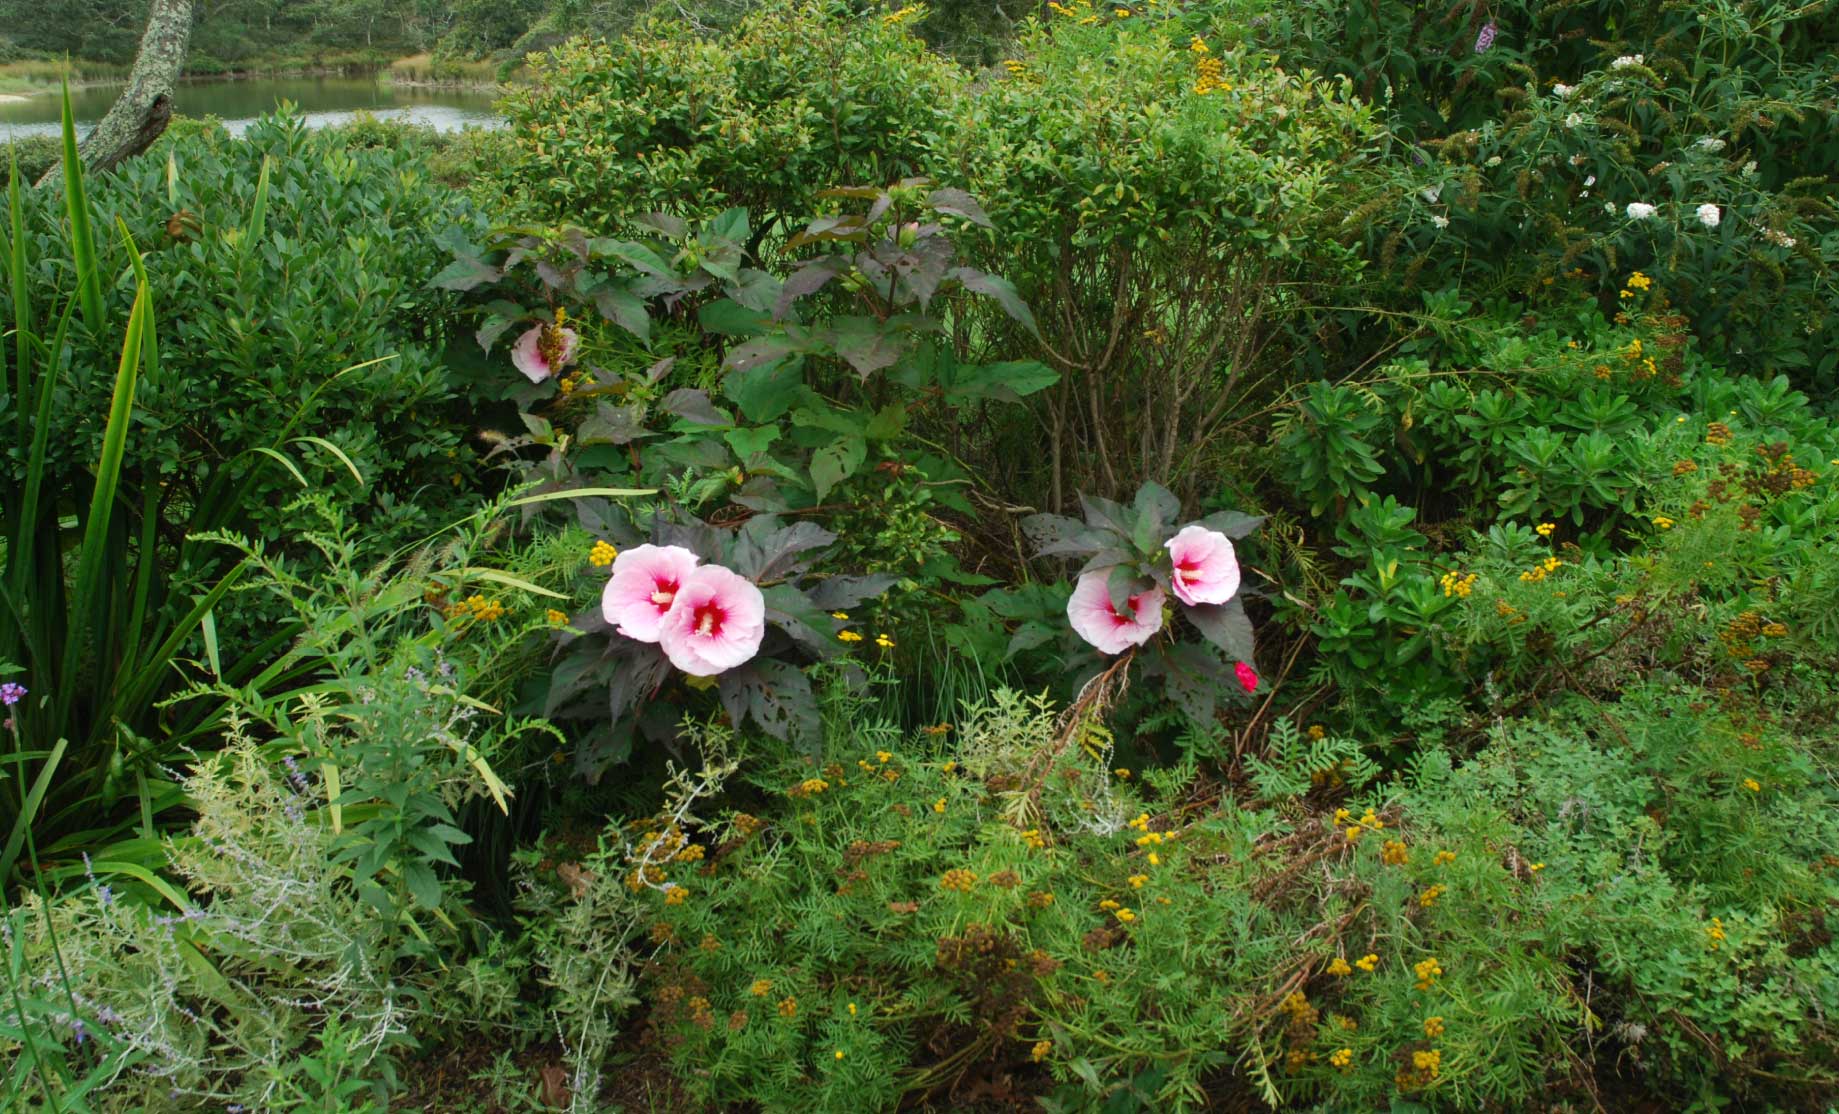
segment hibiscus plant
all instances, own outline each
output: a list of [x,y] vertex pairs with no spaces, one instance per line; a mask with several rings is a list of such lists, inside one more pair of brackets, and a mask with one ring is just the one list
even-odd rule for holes
[[[1021,524],[1041,557],[1084,558],[1065,612],[1072,632],[1104,656],[1136,653],[1146,676],[1162,678],[1172,698],[1196,721],[1209,722],[1217,710],[1219,695],[1235,686],[1248,693],[1257,689],[1253,628],[1243,604],[1246,593],[1233,541],[1256,531],[1263,519],[1227,510],[1176,526],[1181,513],[1178,498],[1158,484],[1144,484],[1130,505],[1082,494],[1083,520],[1052,514],[1033,515]],[[1180,616],[1202,637],[1199,641],[1160,637],[1172,616]],[[1045,641],[1052,633],[1026,626],[1015,637],[1022,643]]]
[[579,499],[578,511],[593,519],[596,532],[620,543],[596,603],[571,619],[559,638],[545,702],[546,716],[599,720],[577,751],[577,769],[592,778],[628,753],[635,731],[657,742],[674,737],[690,704],[711,690],[734,726],[749,721],[769,735],[812,751],[818,745],[821,720],[806,668],[844,653],[842,611],[884,591],[895,580],[891,575],[819,576],[815,570],[836,535],[811,522],[784,523],[773,515],[756,515],[731,531],[698,521],[679,510],[661,506],[640,523],[608,504]]

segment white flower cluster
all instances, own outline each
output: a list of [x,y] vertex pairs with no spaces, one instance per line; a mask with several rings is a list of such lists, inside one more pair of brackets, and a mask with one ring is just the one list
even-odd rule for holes
[[1560,99],[1568,98],[1573,91],[1575,87],[1561,83],[1556,83],[1552,88],[1553,95]]
[[1645,64],[1644,54],[1618,56],[1611,64],[1610,69],[1622,69],[1634,66],[1640,66]]
[[1626,216],[1631,220],[1644,220],[1653,217],[1657,208],[1651,204],[1639,202],[1631,202],[1626,207]]
[[1709,229],[1717,228],[1721,222],[1721,211],[1717,205],[1709,203],[1698,205],[1696,212],[1697,218],[1702,225]]
[[1727,145],[1725,140],[1716,137],[1706,136],[1697,140],[1695,145],[1698,149],[1712,153],[1722,152]]
[[1763,238],[1776,245],[1785,248],[1793,248],[1797,242],[1795,238],[1773,228],[1763,230],[1762,234]]

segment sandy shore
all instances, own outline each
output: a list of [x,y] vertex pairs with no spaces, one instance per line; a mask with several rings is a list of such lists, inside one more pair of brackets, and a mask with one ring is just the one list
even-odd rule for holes
[[31,99],[24,95],[0,93],[0,104],[9,103],[21,103]]

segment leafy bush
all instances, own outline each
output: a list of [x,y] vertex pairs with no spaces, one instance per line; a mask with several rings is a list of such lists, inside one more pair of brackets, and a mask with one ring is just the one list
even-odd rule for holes
[[846,3],[786,0],[764,6],[713,38],[701,36],[691,21],[660,17],[618,41],[573,41],[534,62],[534,83],[506,99],[517,148],[498,178],[521,212],[547,224],[561,220],[583,224],[597,234],[622,233],[624,219],[657,210],[696,220],[738,205],[757,214],[762,230],[809,214],[817,191],[836,186],[884,182],[920,172],[959,78],[952,66],[930,55],[896,18],[863,19]]
[[[194,758],[179,787],[194,818],[187,833],[126,839],[53,871],[34,863],[40,893],[10,912],[7,963],[24,1025],[0,1034],[0,1045],[21,1060],[66,1066],[37,1076],[55,1109],[78,1100],[73,1087],[101,1087],[111,1109],[219,1109],[227,1102],[262,1109],[370,1109],[397,1085],[396,1067],[436,1008],[429,998],[451,978],[447,964],[465,945],[468,922],[456,881],[441,877],[469,837],[457,827],[456,809],[475,797],[505,808],[508,792],[491,765],[510,741],[543,725],[501,717],[472,695],[471,670],[490,667],[504,606],[496,598],[442,613],[423,599],[428,581],[505,587],[521,582],[469,564],[491,517],[487,514],[408,569],[359,569],[354,530],[321,498],[288,508],[300,520],[324,524],[304,535],[324,556],[322,579],[304,584],[284,563],[244,546],[261,575],[254,586],[282,596],[308,635],[247,688],[203,683],[186,696],[224,708],[225,749]],[[510,1011],[509,994],[475,996],[474,1007]],[[61,898],[43,905],[46,880],[69,887]],[[467,975],[490,986],[494,972],[469,964]],[[510,622],[522,633],[546,621]]]
[[1189,24],[1159,12],[1075,1],[1025,29],[1005,75],[959,103],[942,159],[987,206],[994,227],[977,244],[984,266],[1009,276],[1043,325],[1042,356],[1066,376],[1059,390],[1044,396],[1047,455],[1000,443],[992,459],[1001,488],[1062,508],[1077,490],[1119,497],[1143,482],[1163,482],[1182,495],[1214,496],[1210,481],[1255,402],[1309,359],[1299,334],[1311,327],[1302,310],[1361,272],[1348,217],[1367,199],[1378,149],[1373,112],[1331,83],[1273,68],[1261,55],[1189,33]]
[[[1060,1109],[1085,1109],[1201,1107],[1236,1063],[1239,1088],[1275,1106],[1312,1101],[1354,1109],[1407,1100],[1443,1110],[1518,1104],[1583,1085],[1574,1075],[1631,1056],[1660,1093],[1794,1096],[1775,1068],[1830,1062],[1833,1036],[1809,998],[1830,998],[1832,951],[1808,924],[1778,915],[1830,889],[1808,865],[1831,821],[1811,819],[1827,792],[1807,776],[1805,741],[1774,734],[1757,749],[1685,710],[1695,695],[1633,690],[1609,730],[1586,702],[1500,727],[1490,751],[1467,764],[1433,749],[1390,785],[1347,739],[1312,743],[1284,724],[1257,782],[1263,801],[1200,811],[1179,806],[1190,767],[1124,779],[1071,746],[1050,708],[1007,694],[963,713],[955,746],[910,741],[848,702],[833,706],[828,766],[793,761],[758,772],[769,809],[677,826],[654,820],[633,851],[658,846],[671,865],[631,880],[656,908],[655,1017],[686,1082],[703,1100],[831,1110],[891,1108],[904,1094],[951,1102],[953,1082],[991,1072],[1052,1075]],[[1719,1077],[1698,1043],[1708,1039],[1755,1069]],[[1735,760],[1768,789],[1708,774]],[[1653,844],[1630,870],[1626,848]]]
[[1832,335],[1834,151],[1819,139],[1831,110],[1836,8],[1830,3],[1794,6],[1751,0],[1705,10],[1654,2],[1612,5],[1526,3],[1462,4],[1434,14],[1403,3],[1372,6],[1344,20],[1302,5],[1275,5],[1253,35],[1301,64],[1347,75],[1381,110],[1422,164],[1379,224],[1375,240],[1389,287],[1435,289],[1460,281],[1476,295],[1541,298],[1543,286],[1577,269],[1605,307],[1614,303],[1617,276],[1638,268],[1654,275],[1708,346],[1736,366],[1831,385],[1839,366]]
[[[450,297],[424,287],[439,258],[428,237],[455,217],[452,201],[406,154],[349,148],[334,137],[309,133],[297,117],[283,116],[253,126],[241,142],[220,141],[221,131],[174,139],[166,158],[131,161],[92,193],[97,268],[110,277],[129,273],[117,219],[146,253],[143,262],[157,295],[162,373],[148,378],[136,395],[138,433],[125,480],[136,501],[147,494],[165,532],[232,526],[277,541],[287,530],[277,510],[308,479],[331,482],[342,476],[370,489],[368,518],[383,536],[431,528],[437,505],[429,494],[453,486],[466,467],[453,385],[439,358]],[[83,372],[63,383],[48,446],[51,460],[90,457],[100,436],[99,378]],[[31,284],[57,289],[70,256],[54,223],[60,205],[51,191],[34,191],[23,198]],[[75,369],[94,366],[96,341],[75,331]],[[213,502],[229,485],[249,485],[247,496],[228,508]],[[103,301],[125,305],[126,285],[104,280]],[[195,579],[209,563],[184,571]],[[283,467],[269,451],[290,456]]]

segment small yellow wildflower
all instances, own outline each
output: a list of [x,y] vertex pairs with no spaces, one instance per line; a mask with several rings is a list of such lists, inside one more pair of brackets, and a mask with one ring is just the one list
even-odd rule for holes
[[798,1003],[794,997],[789,996],[777,1003],[776,1010],[782,1018],[790,1019],[796,1017],[798,1010]]
[[1726,939],[1726,935],[1721,918],[1714,917],[1705,929],[1708,937],[1708,945],[1711,950],[1717,950],[1722,942]]
[[604,540],[597,540],[589,552],[588,562],[595,567],[605,567],[611,565],[618,555],[618,550],[612,545]]
[[838,633],[837,637],[841,641],[848,643],[854,643],[863,641],[863,636],[859,633],[849,630],[845,630]]
[[1433,865],[1441,866],[1455,861],[1457,857],[1455,852],[1447,850],[1439,850],[1433,858]]
[[884,750],[877,750],[876,755],[878,762],[884,765],[890,761],[892,757],[892,753]]
[[755,997],[764,997],[771,991],[773,983],[769,980],[763,979],[758,979],[750,985],[749,993]]
[[1307,731],[1307,735],[1311,740],[1320,741],[1326,737],[1326,732],[1324,727],[1320,724],[1310,725]]
[[1746,777],[1742,783],[1744,788],[1753,793],[1760,793],[1761,786],[1759,782],[1753,778]]
[[1344,1070],[1351,1066],[1353,1055],[1351,1048],[1343,1047],[1330,1054],[1329,1063],[1336,1068]]
[[1368,954],[1355,961],[1354,966],[1366,972],[1371,973],[1376,969],[1379,959],[1377,955],[1369,952]]
[[956,868],[946,871],[939,881],[940,889],[953,890],[963,893],[969,893],[975,886],[978,879],[976,874],[966,869]]
[[1158,853],[1150,852],[1147,856],[1147,860],[1150,865],[1155,866],[1162,864]]
[[1441,1052],[1435,1049],[1426,1051],[1413,1052],[1413,1065],[1419,1071],[1425,1073],[1434,1079],[1440,1072]]
[[1414,965],[1414,971],[1417,977],[1416,988],[1420,990],[1428,990],[1436,978],[1441,976],[1444,972],[1436,958],[1430,957]]
[[1382,847],[1382,861],[1387,865],[1406,865],[1409,860],[1409,853],[1405,844],[1399,840],[1387,840]]
[[1443,1034],[1445,1030],[1444,1019],[1440,1016],[1430,1016],[1423,1021],[1423,1028],[1427,1038],[1435,1038]]
[[1137,917],[1137,913],[1126,907],[1116,910],[1115,915],[1118,920],[1125,923],[1133,922]]
[[946,799],[942,797],[934,802],[932,808],[935,813],[943,814],[946,810]]
[[1352,972],[1352,968],[1343,957],[1337,956],[1330,963],[1326,969],[1329,974],[1337,977],[1346,976]]
[[878,633],[875,640],[876,645],[883,650],[891,649],[895,646],[895,642],[891,637],[884,633]]
[[1114,776],[1122,780],[1129,780],[1132,775],[1131,771],[1127,768],[1118,768],[1113,771]]
[[1149,880],[1149,876],[1145,874],[1132,874],[1127,880],[1129,885],[1135,889],[1141,889],[1144,884]]
[[1543,522],[1537,525],[1536,530],[1537,534],[1542,537],[1550,537],[1554,532],[1556,528],[1555,523],[1549,522]]
[[549,609],[546,613],[547,620],[550,624],[559,626],[565,624],[569,618],[565,613],[556,609]]
[[834,1058],[839,1061],[845,1058],[845,1052],[839,1049],[834,1052]]
[[1628,288],[1643,291],[1650,289],[1652,282],[1651,278],[1640,271],[1636,271],[1629,278],[1626,284]]
[[681,885],[672,883],[665,895],[665,904],[672,906],[682,905],[686,902],[690,892]]
[[1427,908],[1434,906],[1447,888],[1439,883],[1431,886],[1420,894],[1418,900],[1420,906]]
[[842,621],[846,621],[849,619],[849,615],[843,611],[837,611],[831,613],[832,618]]
[[1188,48],[1191,52],[1202,55],[1210,54],[1210,49],[1203,39],[1198,35],[1194,35],[1191,40]]
[[858,1015],[858,1008],[856,1003],[850,1002],[847,1006],[847,1011],[851,1017]]
[[1052,1041],[1043,1040],[1034,1044],[1031,1049],[1031,1059],[1036,1062],[1044,1061],[1052,1052],[1053,1046]]

